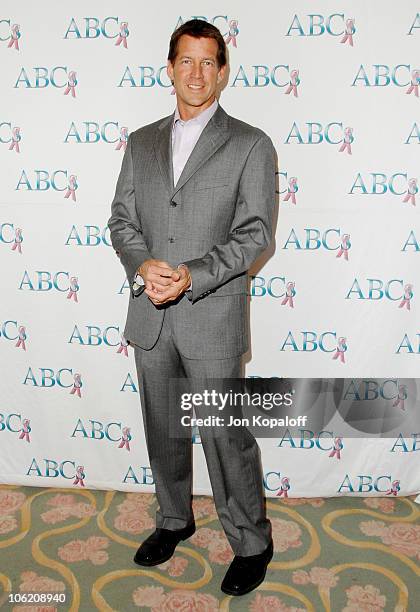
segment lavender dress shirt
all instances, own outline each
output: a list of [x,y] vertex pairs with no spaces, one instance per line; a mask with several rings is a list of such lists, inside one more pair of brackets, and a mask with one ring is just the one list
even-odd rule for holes
[[201,112],[198,116],[187,121],[183,121],[180,117],[178,107],[176,107],[173,124],[172,135],[172,147],[173,167],[174,185],[176,186],[183,169],[199,138],[204,129],[217,109],[218,105],[217,99],[208,108]]
[[[185,121],[180,118],[178,107],[176,107],[173,124],[172,135],[172,147],[173,169],[174,185],[176,185],[187,161],[193,150],[201,134],[215,112],[218,106],[217,99],[208,108],[203,111],[196,117],[189,120]],[[187,290],[187,297],[190,297],[192,288],[192,281]]]

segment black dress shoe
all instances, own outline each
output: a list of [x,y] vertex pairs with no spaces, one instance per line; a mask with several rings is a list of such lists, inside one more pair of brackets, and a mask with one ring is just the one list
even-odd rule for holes
[[147,566],[154,566],[163,563],[171,558],[179,541],[185,540],[194,534],[195,530],[195,522],[190,525],[180,530],[170,530],[162,528],[157,528],[141,545],[134,556],[134,560],[138,565]]
[[264,581],[268,564],[271,560],[273,555],[273,543],[272,540],[266,550],[262,553],[255,555],[243,557],[241,556],[235,556],[228,569],[221,586],[221,590],[226,594],[236,596],[248,593],[260,585]]

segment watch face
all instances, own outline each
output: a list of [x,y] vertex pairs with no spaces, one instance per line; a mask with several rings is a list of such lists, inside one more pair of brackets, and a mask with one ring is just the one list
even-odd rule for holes
[[145,288],[145,284],[141,276],[137,274],[134,281],[132,285],[132,291],[135,297],[137,297],[142,294]]

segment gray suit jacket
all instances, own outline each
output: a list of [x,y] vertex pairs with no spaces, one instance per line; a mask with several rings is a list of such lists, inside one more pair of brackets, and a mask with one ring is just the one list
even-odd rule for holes
[[248,348],[247,327],[247,271],[256,258],[266,249],[271,239],[272,219],[275,202],[275,150],[269,137],[262,131],[230,116],[219,106],[202,133],[182,172],[177,185],[173,186],[171,134],[173,115],[141,128],[130,134],[112,205],[112,215],[108,222],[113,247],[118,252],[131,286],[137,268],[148,258],[164,260],[174,267],[181,263],[188,265],[192,278],[192,291],[188,300],[186,295],[169,305],[156,307],[144,293],[138,297],[130,296],[127,320],[124,335],[132,343],[144,349],[151,349],[158,340],[166,308],[171,308],[174,333],[180,353],[191,359],[221,359],[243,354]]

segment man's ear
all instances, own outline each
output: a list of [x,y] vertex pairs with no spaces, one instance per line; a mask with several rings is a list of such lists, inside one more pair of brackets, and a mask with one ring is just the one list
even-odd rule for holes
[[172,83],[174,79],[174,71],[172,63],[168,60],[167,63],[167,73],[169,78]]
[[220,68],[218,72],[217,82],[220,83],[224,78],[227,66],[226,64]]

